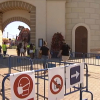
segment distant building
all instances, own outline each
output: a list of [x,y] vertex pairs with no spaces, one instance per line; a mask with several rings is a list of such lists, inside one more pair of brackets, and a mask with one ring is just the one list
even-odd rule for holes
[[3,43],[1,42],[2,36],[2,32],[6,26],[10,23],[14,21],[21,21],[27,24],[30,28],[30,32],[31,38],[30,37],[31,42],[36,44],[36,48],[38,48],[38,39],[41,38],[42,38],[48,42],[49,47],[50,47],[52,39],[52,36],[57,32],[61,32],[64,37],[66,41],[71,47],[73,52],[81,52],[85,53],[94,52],[99,52],[100,48],[100,0],[25,0],[21,1],[17,0],[10,1],[12,0],[0,0],[0,30],[1,28],[0,35],[0,43]]

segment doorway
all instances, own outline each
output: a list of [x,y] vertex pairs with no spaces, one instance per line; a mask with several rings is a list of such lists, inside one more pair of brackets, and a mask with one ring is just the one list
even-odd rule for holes
[[87,41],[88,37],[88,32],[86,28],[87,27],[82,26],[78,26],[75,31],[75,52],[87,53],[87,45],[88,45],[87,43],[88,39]]

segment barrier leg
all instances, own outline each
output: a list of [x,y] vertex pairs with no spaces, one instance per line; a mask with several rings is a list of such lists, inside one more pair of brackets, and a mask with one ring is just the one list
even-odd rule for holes
[[[37,100],[39,100],[39,99],[38,96],[39,97],[38,93],[39,95],[39,78],[37,77]],[[38,71],[37,74],[38,76]]]
[[8,61],[9,65],[8,68],[9,66],[8,70],[9,69],[8,73],[11,74],[11,57],[9,57],[9,63]]
[[45,84],[46,86],[45,81],[45,71],[44,74],[44,100],[45,100]]
[[31,65],[30,70],[33,70],[33,63],[32,59],[30,59],[30,63]]
[[86,91],[88,91],[88,65],[86,63]]
[[80,100],[82,100],[82,84],[80,84]]
[[[65,82],[65,95],[66,93],[66,68],[65,66],[64,70]],[[65,64],[64,63],[64,65],[65,65]]]
[[9,74],[6,76],[5,76],[2,82],[2,100],[5,100],[5,81],[7,78],[8,77],[11,75]]
[[93,93],[92,92],[83,90],[82,92],[86,92],[91,94],[91,100],[93,100]]

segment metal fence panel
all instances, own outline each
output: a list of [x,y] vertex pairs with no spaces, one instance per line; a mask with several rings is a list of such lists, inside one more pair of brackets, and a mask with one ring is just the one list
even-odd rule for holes
[[0,55],[0,65],[4,67],[8,67],[9,63],[9,55],[7,54],[6,53],[5,58],[1,53]]
[[30,58],[26,57],[12,56],[10,56],[9,59],[9,73],[13,72],[12,71],[12,69],[16,71],[22,72],[23,71],[33,70],[32,69],[32,62]]
[[[47,93],[48,89],[47,86],[48,88],[48,74],[44,73],[43,75],[43,72],[49,70],[47,69],[48,68],[44,69],[35,70],[35,76],[36,84],[35,82],[36,87],[35,85],[36,91],[36,100],[38,100],[42,99],[47,100],[48,98],[48,91]],[[86,63],[84,69],[86,73],[85,82],[86,82],[83,87],[82,84],[75,86],[74,87],[67,90],[65,89],[64,97],[65,96],[75,92],[80,91],[80,98],[79,96],[80,100],[82,100],[82,92],[87,92],[91,94],[91,100],[93,100],[93,94],[89,91],[88,90],[88,67]],[[9,79],[7,78],[11,75],[9,74],[5,77],[4,78],[2,82],[2,97],[3,99],[1,100],[6,100],[4,99],[8,98],[8,100],[11,98],[9,97],[11,96],[7,97],[7,95],[6,95],[8,91],[5,87],[5,83],[6,79]],[[65,65],[69,65],[74,63],[68,63],[62,62],[60,63],[59,61],[58,65],[64,64]],[[50,59],[47,63],[46,61],[47,65],[48,63],[54,63],[52,61],[50,62]],[[9,93],[10,96],[12,94]],[[55,66],[58,67],[60,66]],[[10,90],[10,87],[9,88]]]
[[84,62],[90,65],[93,65],[100,66],[100,54],[94,53],[82,53],[72,52],[69,60],[70,62],[79,63]]

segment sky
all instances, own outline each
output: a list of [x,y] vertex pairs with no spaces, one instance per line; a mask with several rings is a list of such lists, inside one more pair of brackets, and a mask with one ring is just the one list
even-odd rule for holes
[[23,22],[17,21],[15,21],[11,23],[6,26],[3,32],[3,38],[7,38],[7,32],[8,34],[8,38],[12,38],[10,39],[15,38],[16,38],[16,34],[18,36],[20,32],[18,28],[19,24],[20,26],[24,26],[24,27],[29,29],[30,31],[30,27],[26,24]]

